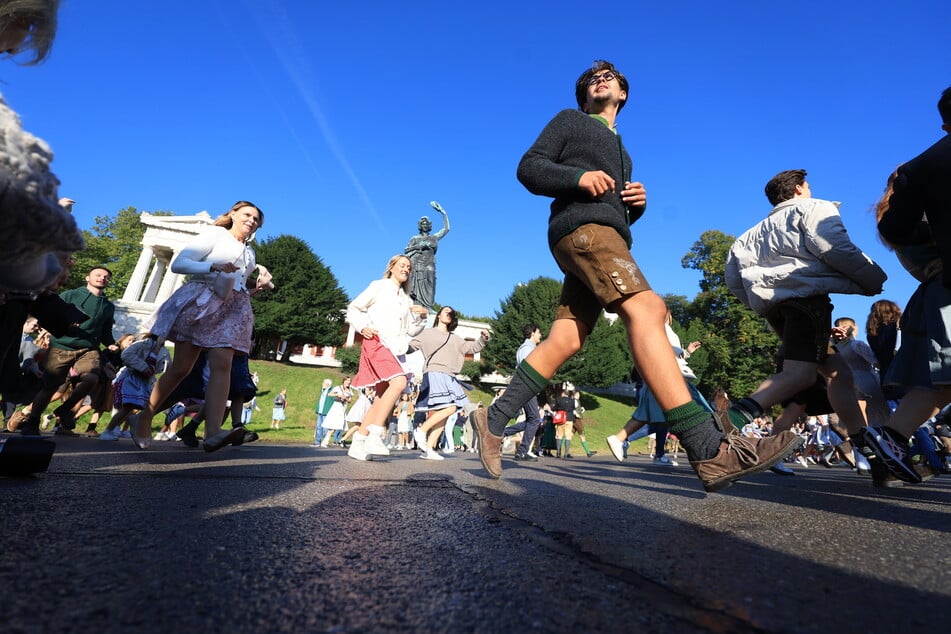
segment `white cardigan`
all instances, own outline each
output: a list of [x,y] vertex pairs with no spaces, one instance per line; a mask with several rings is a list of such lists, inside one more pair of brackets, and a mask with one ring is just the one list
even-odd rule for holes
[[[236,239],[230,231],[220,226],[210,226],[199,234],[196,239],[183,249],[174,259],[171,264],[171,269],[174,273],[190,274],[193,281],[198,281],[211,285],[217,277],[229,277],[233,279],[233,288],[238,291],[246,291],[246,279],[256,268],[256,258],[253,250]],[[222,264],[230,262],[240,269],[232,273],[209,272],[212,264]]]
[[358,332],[369,326],[378,332],[381,343],[397,356],[406,354],[411,338],[420,333],[425,327],[424,317],[411,312],[412,301],[402,288],[396,285],[389,279],[379,279],[373,281],[366,289],[350,302],[347,308],[347,320]]

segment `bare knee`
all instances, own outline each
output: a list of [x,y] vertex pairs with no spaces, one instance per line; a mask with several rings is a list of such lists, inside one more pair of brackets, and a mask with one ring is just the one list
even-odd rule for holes
[[624,324],[628,327],[629,331],[638,329],[649,323],[663,326],[668,310],[664,299],[652,291],[643,291],[627,298],[614,308]]

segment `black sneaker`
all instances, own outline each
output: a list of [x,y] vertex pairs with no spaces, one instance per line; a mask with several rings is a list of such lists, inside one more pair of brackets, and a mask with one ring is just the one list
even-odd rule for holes
[[514,456],[514,460],[519,461],[538,461],[537,457],[530,456],[525,453],[516,453]]
[[903,438],[892,429],[886,426],[879,427],[865,427],[864,432],[866,448],[870,450],[883,462],[890,473],[902,481],[916,484],[921,482],[921,477],[914,467],[909,454],[908,440]]
[[177,433],[178,438],[182,441],[185,446],[192,448],[199,448],[199,440],[194,430],[186,425],[180,430]]
[[242,436],[232,442],[232,446],[239,446],[243,444],[253,442],[259,439],[259,435],[255,432],[246,430]]
[[72,409],[61,405],[53,410],[53,414],[59,419],[59,427],[70,431],[75,427],[76,423]]

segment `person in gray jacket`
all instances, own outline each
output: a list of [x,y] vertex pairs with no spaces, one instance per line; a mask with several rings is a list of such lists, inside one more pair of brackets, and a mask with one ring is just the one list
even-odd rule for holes
[[873,295],[880,293],[887,276],[881,268],[851,242],[838,212],[839,203],[813,198],[804,170],[787,170],[776,175],[766,185],[765,192],[773,208],[769,215],[739,237],[728,252],[725,277],[729,289],[746,306],[765,318],[782,340],[785,354],[781,371],[768,378],[750,395],[734,403],[729,412],[730,421],[739,429],[763,414],[765,410],[788,399],[814,384],[817,371],[828,380],[829,401],[850,434],[859,437],[866,423],[856,399],[852,375],[846,363],[838,356],[828,354],[833,306],[829,297],[830,293]]

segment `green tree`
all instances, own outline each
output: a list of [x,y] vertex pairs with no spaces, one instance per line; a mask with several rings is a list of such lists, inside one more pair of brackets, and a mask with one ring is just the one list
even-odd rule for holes
[[596,387],[608,387],[630,376],[633,363],[629,348],[625,326],[620,319],[615,319],[612,324],[603,313],[599,317],[594,328],[587,338],[581,350],[567,361],[558,371],[553,379],[554,382],[569,381],[577,385]]
[[257,260],[272,272],[275,290],[257,294],[252,300],[255,316],[255,343],[258,350],[273,349],[275,340],[286,340],[292,344],[309,343],[325,346],[340,346],[344,341],[344,311],[348,302],[348,297],[331,271],[303,240],[291,235],[280,235],[254,244]]
[[775,370],[775,355],[779,345],[779,340],[763,319],[742,305],[727,288],[725,280],[726,257],[735,237],[716,230],[705,231],[682,260],[683,267],[701,271],[700,292],[693,301],[690,312],[693,316],[682,341],[700,340],[704,346],[690,360],[691,367],[699,376],[701,392],[711,394],[716,387],[723,387],[730,395],[739,396],[748,394]]
[[[73,288],[85,285],[85,278],[89,270],[96,266],[104,266],[111,270],[113,274],[108,292],[109,296],[114,299],[122,296],[127,286],[142,250],[142,241],[145,231],[145,227],[140,220],[140,212],[134,207],[130,206],[118,211],[115,216],[96,216],[92,229],[83,231],[87,249],[75,254],[74,258],[76,262],[67,280],[65,288]],[[165,216],[172,215],[169,211],[159,211],[152,214]]]
[[533,323],[540,327],[544,336],[553,321],[561,291],[561,283],[549,277],[537,277],[528,282],[518,284],[510,295],[500,303],[500,309],[491,321],[493,335],[483,351],[482,356],[503,374],[510,374],[515,371],[516,353],[518,348],[524,340],[522,329],[526,324]]

